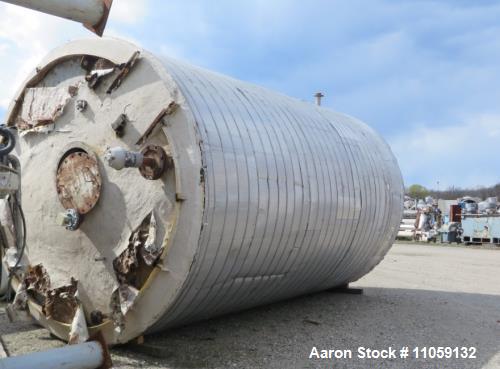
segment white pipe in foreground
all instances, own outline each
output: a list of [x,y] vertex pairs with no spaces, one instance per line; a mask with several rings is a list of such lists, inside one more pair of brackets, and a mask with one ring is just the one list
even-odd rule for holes
[[91,369],[95,369],[103,366],[105,355],[103,348],[99,342],[94,341],[76,345],[70,345],[60,348],[47,351],[14,357],[5,358],[0,360],[0,369]]
[[35,10],[60,17],[80,22],[95,32],[101,35],[104,28],[112,1],[102,0],[0,0],[5,2]]

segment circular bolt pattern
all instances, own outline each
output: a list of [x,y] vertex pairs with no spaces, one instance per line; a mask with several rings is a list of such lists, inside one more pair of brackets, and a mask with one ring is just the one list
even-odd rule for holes
[[[162,175],[165,169],[172,167],[173,163],[172,158],[168,156],[164,150],[159,146],[153,145],[149,145],[144,148],[141,152],[144,157],[144,164],[138,169],[143,177],[150,180],[154,180],[159,179]],[[149,165],[147,162],[148,160],[154,163],[153,165]]]

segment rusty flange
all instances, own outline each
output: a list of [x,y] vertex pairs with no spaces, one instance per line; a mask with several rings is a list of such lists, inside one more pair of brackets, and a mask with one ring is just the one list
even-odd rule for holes
[[65,209],[76,209],[79,214],[86,214],[94,208],[98,201],[100,194],[102,182],[97,161],[94,156],[82,150],[78,150],[67,155],[62,159],[58,167],[56,177],[56,186],[59,199]]
[[151,180],[155,180],[161,177],[165,169],[169,168],[173,166],[173,161],[171,157],[167,155],[163,148],[159,146],[155,145],[147,145],[141,152],[144,158],[143,163],[139,168],[141,175],[145,178]]

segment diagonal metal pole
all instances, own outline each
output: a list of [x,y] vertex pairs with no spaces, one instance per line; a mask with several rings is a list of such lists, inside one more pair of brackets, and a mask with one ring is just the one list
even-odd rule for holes
[[0,0],[5,2],[35,10],[45,13],[68,19],[81,23],[95,33],[101,36],[104,30],[113,0]]
[[31,354],[0,359],[0,369],[25,369],[29,368],[46,369],[96,369],[109,367],[106,363],[106,358],[107,352],[103,347],[100,342],[94,341],[76,345],[70,345],[60,348]]

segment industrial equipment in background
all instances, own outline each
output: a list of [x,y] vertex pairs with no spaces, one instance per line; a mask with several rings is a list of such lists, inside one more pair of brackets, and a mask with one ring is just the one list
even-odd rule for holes
[[496,197],[490,197],[483,201],[476,201],[469,198],[459,202],[461,210],[461,229],[463,242],[467,244],[494,244],[500,247],[500,209]]
[[403,205],[404,208],[403,215],[397,237],[401,239],[412,239],[416,241],[437,242],[438,230],[442,224],[442,215],[437,205],[437,203],[432,197],[428,196],[424,199],[415,200],[406,195]]
[[454,200],[435,200],[430,197],[422,200],[418,200],[405,196],[403,216],[398,234],[398,239],[409,239],[417,241],[434,241],[438,239],[444,243],[463,243],[467,245],[476,244],[491,244],[500,246],[500,207],[496,197],[490,197],[483,200],[467,196]]

